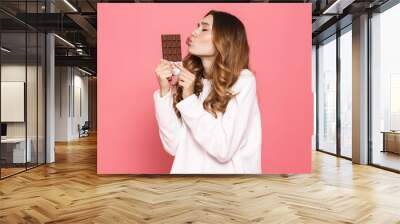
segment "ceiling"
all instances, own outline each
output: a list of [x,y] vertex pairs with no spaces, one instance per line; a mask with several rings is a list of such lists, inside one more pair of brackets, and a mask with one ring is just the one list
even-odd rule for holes
[[[102,2],[124,3],[147,2],[187,2],[189,1],[145,0],[54,0],[47,0],[50,6],[46,8],[46,0],[31,0],[26,1],[16,0],[0,0],[0,15],[1,29],[4,34],[2,38],[9,38],[1,43],[7,42],[11,46],[22,51],[25,49],[17,46],[24,46],[25,41],[21,32],[27,28],[32,31],[46,32],[55,32],[60,38],[56,37],[56,65],[64,65],[85,67],[89,70],[96,72],[97,26],[97,3]],[[312,3],[313,44],[335,32],[337,21],[341,20],[341,26],[346,26],[347,23],[351,23],[351,17],[366,11],[378,7],[389,0],[262,0],[240,1],[230,1],[233,2],[258,2],[281,3]],[[31,47],[35,47],[34,42],[28,46],[28,52],[32,51]],[[206,0],[197,2],[222,2],[220,1]],[[53,13],[48,13],[51,6]],[[72,44],[67,43],[61,39],[65,40]]]

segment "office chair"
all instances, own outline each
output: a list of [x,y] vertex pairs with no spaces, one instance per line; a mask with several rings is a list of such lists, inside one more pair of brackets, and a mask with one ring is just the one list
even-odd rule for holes
[[86,137],[90,134],[88,132],[90,128],[89,121],[85,121],[84,125],[81,128],[79,124],[78,125],[79,134],[79,138],[82,137]]

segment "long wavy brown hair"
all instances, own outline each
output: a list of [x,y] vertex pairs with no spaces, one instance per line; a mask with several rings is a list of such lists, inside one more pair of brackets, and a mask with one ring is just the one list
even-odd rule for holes
[[[211,78],[211,85],[210,92],[203,104],[204,109],[217,118],[217,112],[224,113],[229,101],[235,96],[230,89],[238,79],[242,69],[249,69],[249,48],[245,28],[242,22],[236,17],[226,12],[211,10],[204,16],[213,15],[212,35],[212,39],[215,49],[215,60],[210,70],[210,74],[206,75]],[[199,96],[203,89],[202,79],[206,77],[205,71],[200,58],[189,53],[183,60],[183,66],[196,76],[194,87],[194,95]],[[176,108],[176,104],[182,100],[182,87],[178,85],[174,94],[174,100],[173,105],[175,112],[180,119],[181,116],[180,111]]]

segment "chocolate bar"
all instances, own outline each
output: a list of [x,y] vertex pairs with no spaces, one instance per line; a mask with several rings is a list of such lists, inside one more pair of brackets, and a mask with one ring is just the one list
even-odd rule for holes
[[162,36],[161,34],[162,45],[162,49],[163,59],[175,62],[182,61],[181,48],[181,41],[180,34],[163,34]]

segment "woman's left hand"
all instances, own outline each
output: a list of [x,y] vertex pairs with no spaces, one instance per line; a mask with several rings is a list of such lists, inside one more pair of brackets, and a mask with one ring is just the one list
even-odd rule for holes
[[179,68],[181,70],[179,75],[178,82],[183,88],[182,96],[185,98],[193,94],[194,93],[194,89],[195,79],[196,79],[195,75],[179,64],[175,64],[175,66]]

